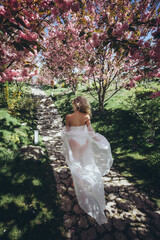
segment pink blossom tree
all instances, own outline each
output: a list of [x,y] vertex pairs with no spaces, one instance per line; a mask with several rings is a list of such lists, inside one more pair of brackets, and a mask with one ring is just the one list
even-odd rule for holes
[[45,1],[37,0],[38,1],[32,0],[2,0],[0,3],[0,82],[11,81],[13,76],[15,78],[15,71],[8,70],[11,66],[14,70],[13,62],[17,66],[21,60],[28,56],[29,52],[35,53],[35,51],[45,50],[43,46],[45,32],[44,31],[50,23],[54,21],[55,19],[71,9],[76,12],[81,8],[79,2],[65,0],[61,1],[55,0],[43,0]]
[[[49,30],[49,37],[46,43],[46,47],[47,51],[44,55],[46,63],[51,70],[54,71],[55,76],[65,76],[69,81],[71,73],[76,66],[80,70],[84,69],[84,79],[86,75],[94,81],[95,90],[97,91],[100,109],[103,109],[104,101],[106,92],[114,81],[117,81],[118,76],[123,73],[124,77],[129,74],[127,86],[124,82],[122,86],[130,88],[134,86],[137,81],[141,80],[142,76],[145,76],[146,72],[148,77],[152,77],[158,75],[159,57],[155,50],[156,49],[158,53],[159,39],[159,19],[157,7],[158,5],[158,1],[134,1],[134,3],[127,0],[124,0],[122,5],[122,1],[118,1],[115,3],[108,1],[84,1],[82,11],[76,13],[71,11],[64,14],[59,19],[56,24],[50,25]],[[148,35],[149,31],[153,36],[153,40],[145,39]],[[108,100],[121,88],[121,86],[107,98]]]
[[[18,65],[19,60],[25,59],[29,52],[33,53],[43,51],[46,63],[53,72],[55,77],[67,77],[76,67],[82,71],[82,69],[90,69],[90,74],[98,70],[98,60],[106,59],[105,63],[103,69],[107,61],[107,57],[109,49],[113,50],[115,55],[119,56],[117,60],[121,59],[122,51],[127,67],[125,72],[134,72],[134,76],[131,79],[130,86],[134,86],[137,81],[146,75],[149,78],[159,75],[159,49],[160,44],[159,35],[160,28],[159,25],[160,21],[158,4],[158,0],[139,0],[134,1],[124,0],[111,1],[83,0],[54,0],[45,1],[24,0],[20,1],[16,0],[10,0],[6,1],[2,0],[0,8],[1,36],[0,44],[1,58],[1,67],[0,81],[11,80],[6,76],[11,76],[13,72],[7,69],[13,68]],[[152,39],[146,39],[150,32]],[[23,71],[26,75],[27,70]],[[91,46],[92,50],[88,50]],[[100,73],[96,75],[102,76]],[[104,56],[106,52],[106,58]]]

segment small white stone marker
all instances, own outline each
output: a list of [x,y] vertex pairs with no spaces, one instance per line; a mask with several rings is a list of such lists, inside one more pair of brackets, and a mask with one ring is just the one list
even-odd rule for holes
[[39,140],[39,130],[34,130],[34,144],[38,144]]

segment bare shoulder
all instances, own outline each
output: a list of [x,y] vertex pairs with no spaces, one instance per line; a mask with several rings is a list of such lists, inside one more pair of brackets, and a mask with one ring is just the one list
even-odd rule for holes
[[66,125],[69,126],[70,124],[71,114],[67,114],[69,115],[66,115]]
[[71,114],[67,114],[69,115],[66,115],[66,119],[69,119],[71,116]]

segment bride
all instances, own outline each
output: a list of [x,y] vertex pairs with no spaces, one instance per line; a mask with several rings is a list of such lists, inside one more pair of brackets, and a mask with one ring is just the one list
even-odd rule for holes
[[91,108],[89,103],[87,99],[83,96],[79,96],[72,101],[74,111],[72,114],[66,115],[66,125],[62,131],[62,141],[63,139],[62,151],[72,175],[74,186],[75,191],[79,204],[84,211],[91,216],[96,220],[98,224],[103,224],[107,222],[105,214],[104,215],[105,203],[104,188],[102,176],[103,176],[109,172],[113,162],[110,145],[105,137],[97,133],[95,133],[91,125],[90,119],[91,113]]

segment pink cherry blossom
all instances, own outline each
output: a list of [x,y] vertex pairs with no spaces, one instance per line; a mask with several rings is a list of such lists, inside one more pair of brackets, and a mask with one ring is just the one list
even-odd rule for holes
[[84,20],[87,22],[90,22],[91,20],[89,16],[84,16]]
[[5,10],[4,6],[0,6],[0,15],[5,16],[5,14],[6,10]]
[[24,19],[24,22],[27,27],[30,27],[30,22],[26,19]]
[[100,44],[99,34],[98,33],[94,33],[92,37],[93,45],[94,47],[98,47]]
[[51,12],[54,17],[57,17],[59,14],[59,9],[56,7],[52,7],[51,10]]
[[159,76],[160,78],[160,72],[159,72],[154,76],[158,78]]
[[[123,30],[123,26],[121,22],[117,22],[114,29],[113,30],[113,35],[116,36],[121,36],[124,29]],[[125,24],[124,27],[126,27]]]
[[150,41],[149,43],[148,41],[144,43],[144,45],[146,48],[150,47]]
[[22,10],[25,16],[30,17],[31,13],[25,9]]
[[5,82],[0,75],[0,82],[4,83]]
[[20,5],[19,1],[15,0],[10,0],[10,2],[9,2],[11,7],[15,10],[16,9],[20,6]]
[[125,21],[122,26],[123,31],[127,31],[129,27],[129,25],[127,21]]
[[[159,37],[160,29],[158,26],[160,20],[157,5],[150,1],[146,1],[142,4],[143,1],[134,0],[134,5],[128,0],[123,1],[124,10],[123,15],[119,1],[94,1],[89,0],[85,1],[63,0],[46,0],[42,1],[26,0],[15,0],[5,1],[3,0],[0,7],[0,15],[2,19],[1,28],[4,33],[0,42],[0,65],[3,70],[5,79],[9,79],[9,75],[5,73],[6,68],[14,69],[19,68],[23,71],[12,78],[22,79],[22,73],[25,75],[25,63],[27,58],[34,59],[37,52],[35,47],[36,45],[39,52],[39,46],[44,45],[48,51],[41,55],[44,62],[46,61],[53,71],[53,76],[63,76],[70,79],[74,82],[74,78],[70,76],[75,66],[79,69],[89,68],[86,74],[93,74],[96,72],[96,78],[101,77],[99,66],[102,59],[98,57],[106,48],[108,49],[112,46],[112,50],[123,49],[125,52],[125,66],[127,73],[132,72],[137,80],[140,74],[143,76],[144,65],[148,70],[147,77],[154,77],[158,73],[158,69],[160,65],[160,44]],[[29,41],[28,45],[34,51],[35,55],[31,53],[24,47],[19,47],[24,44]],[[152,44],[146,40],[149,31],[152,33],[153,39]],[[113,65],[114,65],[110,58],[107,52],[104,60]],[[4,20],[7,16],[7,29]],[[12,32],[12,38],[10,35],[10,29]],[[26,28],[22,25],[24,21]],[[141,16],[137,20],[136,16]],[[48,28],[48,32],[43,30]],[[115,66],[114,71],[118,71]],[[13,71],[9,74],[13,76]],[[35,70],[26,70],[29,72]],[[28,75],[23,78],[27,79]],[[16,46],[17,42],[20,45]],[[102,77],[105,78],[105,73]],[[2,72],[0,74],[2,79]]]
[[141,75],[137,75],[139,76],[134,77],[134,81],[138,81],[142,79],[143,76]]
[[160,24],[160,16],[156,18],[156,23],[159,24]]
[[34,75],[37,75],[38,74],[38,70],[37,69],[34,71]]
[[150,57],[152,58],[156,57],[154,56],[156,55],[154,50],[150,50],[149,53]]
[[142,39],[138,41],[138,44],[140,47],[143,46],[144,42]]
[[22,77],[24,77],[28,76],[28,70],[26,68],[22,70]]
[[19,40],[22,39],[24,39],[30,41],[36,41],[38,36],[36,33],[33,33],[29,32],[25,33],[21,31],[20,30],[19,36]]
[[80,5],[78,1],[76,3],[75,1],[72,5],[72,7],[71,7],[73,12],[78,12],[80,9]]

